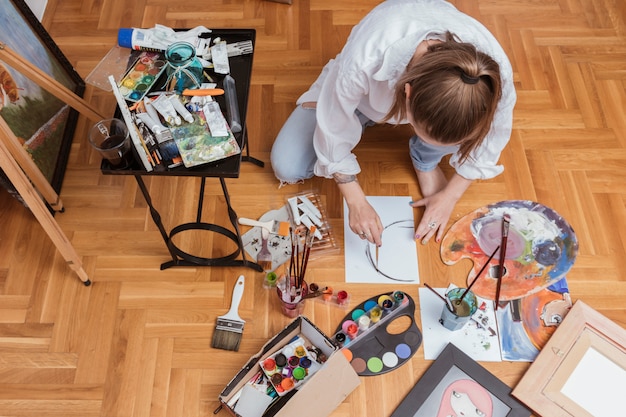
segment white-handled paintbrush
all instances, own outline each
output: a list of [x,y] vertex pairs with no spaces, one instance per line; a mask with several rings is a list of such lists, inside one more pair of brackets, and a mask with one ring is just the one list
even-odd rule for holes
[[238,311],[239,305],[243,295],[245,279],[243,275],[240,275],[233,289],[231,304],[229,311],[225,315],[217,317],[216,327],[212,338],[211,347],[225,350],[238,351],[244,327],[245,321],[239,316]]
[[289,230],[290,226],[289,222],[273,220],[265,221],[264,222],[247,218],[240,217],[238,220],[240,224],[250,226],[256,226],[261,227],[269,231],[270,233],[279,235],[280,236],[289,236]]

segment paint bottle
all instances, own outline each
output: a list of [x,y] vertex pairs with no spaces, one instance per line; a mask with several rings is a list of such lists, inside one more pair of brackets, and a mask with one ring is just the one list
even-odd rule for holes
[[278,353],[275,357],[274,359],[278,367],[281,368],[285,367],[287,363],[287,359],[285,355],[281,353]]
[[364,331],[368,329],[371,323],[371,321],[370,317],[366,315],[362,315],[358,320],[358,327],[360,331]]
[[344,306],[344,307],[349,305],[350,297],[348,293],[344,290],[342,290],[337,293],[337,304],[340,306]]
[[338,346],[342,346],[345,344],[346,340],[346,336],[345,334],[340,332],[335,335],[335,341],[340,345]]
[[293,377],[296,381],[299,381],[305,378],[306,376],[306,371],[304,368],[300,367],[295,367],[297,368],[294,368],[292,373]]
[[369,313],[370,314],[370,318],[372,323],[377,323],[380,319],[382,315],[382,309],[378,306],[376,306],[372,308]]
[[271,374],[275,373],[277,369],[277,365],[275,360],[271,358],[266,358],[263,363],[263,367],[267,374],[271,375]]

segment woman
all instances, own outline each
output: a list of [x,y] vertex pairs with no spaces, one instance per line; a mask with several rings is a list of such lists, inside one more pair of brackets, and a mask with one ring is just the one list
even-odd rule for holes
[[[415,238],[426,244],[433,236],[440,241],[454,207],[473,180],[493,178],[504,170],[497,162],[510,137],[515,96],[510,63],[500,45],[484,26],[443,0],[387,0],[376,7],[353,29],[341,53],[327,64],[314,84],[298,99],[296,108],[281,130],[273,146],[271,160],[275,174],[282,183],[295,183],[315,175],[334,179],[348,205],[350,230],[380,247],[383,227],[376,212],[368,202],[356,178],[361,169],[352,150],[360,140],[363,128],[374,123],[410,124],[415,132],[409,143],[409,150],[423,198],[411,203],[413,207],[425,206],[424,214],[415,231]],[[448,154],[456,173],[448,180],[437,164]]]

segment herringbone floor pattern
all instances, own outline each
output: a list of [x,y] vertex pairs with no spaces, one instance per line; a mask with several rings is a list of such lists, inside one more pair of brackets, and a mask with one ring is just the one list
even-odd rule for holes
[[[0,195],[0,416],[91,417],[209,417],[218,405],[217,396],[241,365],[289,321],[278,313],[276,300],[261,286],[262,274],[236,268],[184,268],[159,271],[159,265],[169,256],[133,178],[100,175],[98,157],[91,151],[84,136],[89,122],[80,118],[61,195],[67,211],[55,217],[82,258],[94,285],[85,288],[70,270],[31,214],[2,191]],[[452,221],[485,204],[506,199],[532,199],[553,208],[573,225],[580,243],[579,257],[567,277],[571,293],[626,328],[626,238],[626,4],[620,0],[456,0],[457,7],[483,22],[497,37],[512,60],[518,96],[512,140],[501,158],[506,171],[496,179],[474,183],[456,207]],[[255,217],[282,205],[286,196],[314,188],[323,197],[340,244],[343,240],[341,202],[333,182],[319,179],[279,190],[268,161],[271,142],[299,96],[315,78],[324,63],[338,52],[352,27],[379,1],[373,0],[295,0],[292,6],[259,0],[215,0],[188,4],[156,0],[50,0],[43,22],[49,33],[84,78],[115,43],[118,27],[152,27],[156,22],[173,27],[244,27],[258,30],[247,124],[252,155],[267,162],[264,169],[246,163],[238,180],[226,180],[239,216]],[[360,180],[368,195],[420,195],[404,147],[390,147],[388,142],[407,133],[401,129],[378,127],[370,129],[356,151],[363,168]],[[406,366],[382,376],[362,379],[362,385],[333,413],[333,417],[388,417],[429,365],[420,350]],[[148,183],[167,226],[193,219],[199,183],[196,179],[150,178]],[[241,272],[248,278],[240,314],[247,321],[239,353],[209,348],[216,317],[228,310],[232,285]],[[309,264],[310,281],[345,286],[356,301],[397,287],[344,284],[343,252],[337,252]],[[433,243],[419,248],[421,278],[433,286],[462,285],[470,264],[444,266]],[[304,313],[330,335],[347,311],[318,303],[309,303]],[[207,182],[204,217],[219,223],[227,219],[219,182]],[[527,363],[486,363],[482,364],[512,387],[527,368]],[[113,95],[89,86],[85,97],[105,114],[113,114]],[[184,242],[196,251],[210,251],[212,237],[196,236]],[[417,298],[415,287],[401,287]]]

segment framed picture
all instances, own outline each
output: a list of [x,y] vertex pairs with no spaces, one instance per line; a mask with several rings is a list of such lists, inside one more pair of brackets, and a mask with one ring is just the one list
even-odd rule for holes
[[468,356],[454,345],[449,343],[393,413],[390,417],[470,417],[529,417],[531,413],[524,405],[511,396],[511,389],[487,370]]
[[[0,114],[57,194],[60,192],[70,150],[78,113],[67,105],[21,73],[19,68],[14,68],[0,60]],[[82,96],[85,87],[84,83],[23,0],[0,0],[0,27],[11,29],[0,31],[0,41],[47,74],[76,94]],[[2,172],[5,181],[0,180],[0,184],[9,188],[10,184]],[[15,190],[8,190],[15,194]]]
[[582,302],[577,301],[559,326],[513,391],[513,395],[534,410],[537,414],[554,417],[568,416],[579,417],[585,416],[603,417],[614,416],[622,413],[626,383],[626,330],[617,324]]

